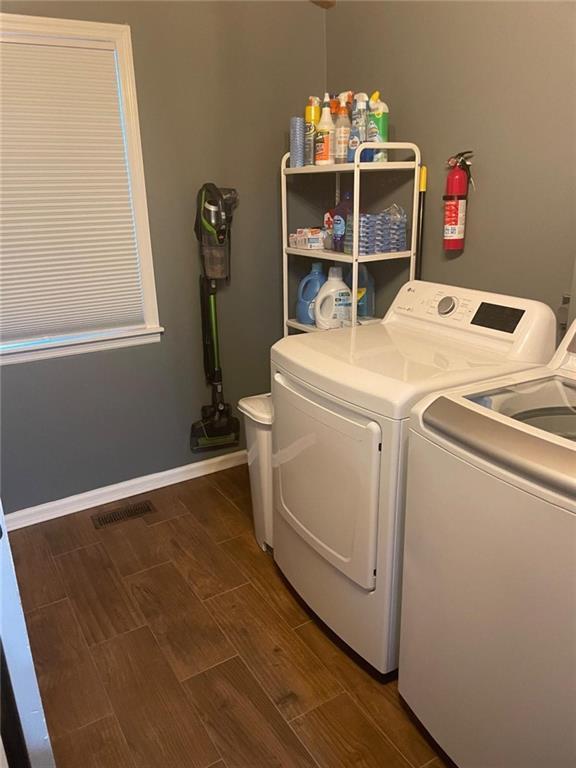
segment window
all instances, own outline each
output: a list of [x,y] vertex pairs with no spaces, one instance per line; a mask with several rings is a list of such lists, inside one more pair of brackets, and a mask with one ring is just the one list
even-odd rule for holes
[[0,14],[0,360],[5,363],[160,340],[160,335],[153,270],[129,27],[124,26]]

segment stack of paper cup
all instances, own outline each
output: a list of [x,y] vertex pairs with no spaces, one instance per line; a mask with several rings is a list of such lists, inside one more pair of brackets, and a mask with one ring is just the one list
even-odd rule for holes
[[290,124],[290,167],[302,167],[304,164],[304,151],[305,129],[305,122],[303,117],[292,117]]

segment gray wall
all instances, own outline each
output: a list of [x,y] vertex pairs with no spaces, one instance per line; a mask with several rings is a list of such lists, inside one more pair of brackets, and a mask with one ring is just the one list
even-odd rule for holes
[[189,428],[210,396],[203,379],[197,281],[198,263],[193,223],[196,190],[205,181],[238,187],[241,201],[233,227],[233,282],[220,293],[220,327],[227,399],[234,403],[242,396],[269,390],[268,348],[281,334],[279,162],[286,146],[289,115],[300,112],[307,94],[323,91],[325,79],[324,12],[310,3],[88,2],[5,2],[1,9],[7,12],[130,24],[132,37],[159,313],[166,330],[162,343],[11,366],[2,368],[2,497],[7,512],[192,462],[196,457],[189,452]]
[[[268,390],[268,349],[281,332],[279,160],[286,147],[288,116],[299,113],[308,94],[322,92],[327,79],[331,90],[380,88],[391,107],[392,138],[418,142],[430,171],[423,278],[543,299],[554,307],[570,286],[576,238],[575,138],[576,60],[576,6],[571,3],[340,2],[327,13],[309,3],[221,2],[3,2],[3,11],[127,23],[132,31],[151,230],[160,318],[167,331],[162,343],[2,368],[2,493],[7,512],[190,462],[188,428],[209,396],[203,381],[197,289],[198,264],[192,228],[196,190],[205,179],[239,188],[241,200],[233,231],[233,281],[220,295],[221,329],[227,399],[235,403],[243,395]],[[445,160],[454,150],[474,148],[477,191],[471,193],[467,246],[463,256],[449,261],[440,249]],[[386,276],[392,289],[402,276],[392,271]]]
[[[328,81],[330,91],[380,89],[391,110],[392,138],[417,142],[429,168],[423,272],[425,279],[541,299],[556,309],[562,293],[569,291],[576,250],[576,4],[569,2],[339,2],[327,13]],[[449,260],[442,251],[442,199],[445,181],[445,160],[455,151],[475,149],[474,174],[478,190],[470,192],[466,248],[462,256]]]

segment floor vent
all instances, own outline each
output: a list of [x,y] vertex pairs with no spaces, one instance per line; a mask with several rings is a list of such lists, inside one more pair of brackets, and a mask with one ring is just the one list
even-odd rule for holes
[[108,512],[99,514],[95,514],[91,516],[92,523],[96,529],[115,524],[156,511],[154,505],[149,501],[145,501],[128,504]]

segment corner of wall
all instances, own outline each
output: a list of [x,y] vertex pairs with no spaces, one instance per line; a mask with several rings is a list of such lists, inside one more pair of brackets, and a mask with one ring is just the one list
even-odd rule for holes
[[325,93],[328,89],[328,22],[327,15],[333,9],[322,9],[323,17],[323,39],[324,61],[324,84],[323,89]]

